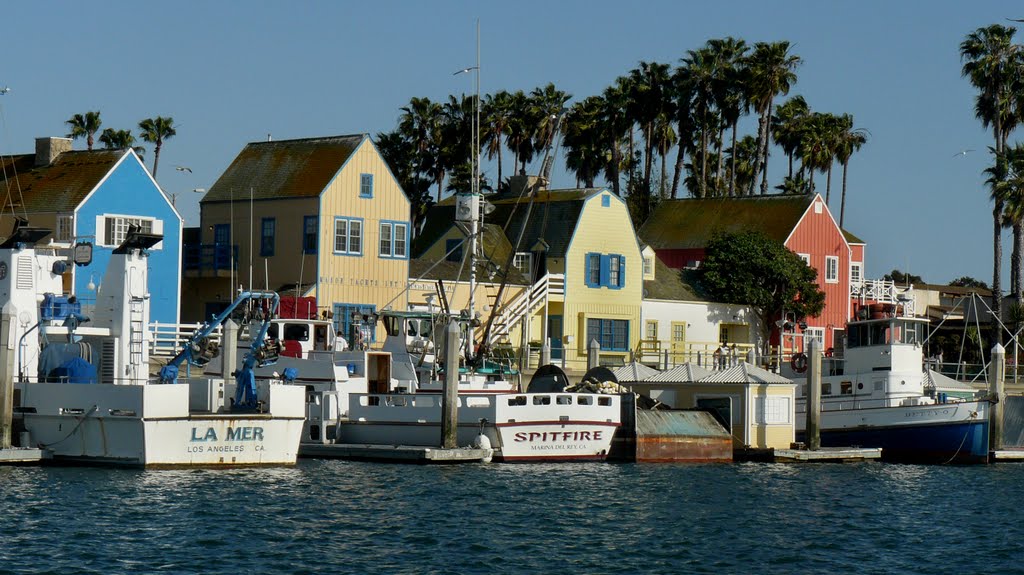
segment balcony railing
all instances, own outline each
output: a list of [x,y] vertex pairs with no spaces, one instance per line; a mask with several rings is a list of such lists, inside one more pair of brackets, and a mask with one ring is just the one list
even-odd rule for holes
[[185,271],[230,271],[233,266],[237,269],[238,253],[238,246],[223,244],[187,244],[184,246],[183,263]]

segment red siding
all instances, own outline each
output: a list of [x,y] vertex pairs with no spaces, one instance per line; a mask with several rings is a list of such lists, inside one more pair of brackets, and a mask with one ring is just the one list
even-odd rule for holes
[[[825,328],[825,348],[834,347],[833,330],[844,329],[851,313],[850,287],[849,282],[850,249],[823,200],[818,198],[811,206],[791,234],[786,244],[788,248],[797,253],[810,255],[812,267],[818,271],[817,284],[826,293],[825,306],[821,316],[806,319],[808,326]],[[825,268],[826,256],[838,256],[838,283],[825,283]],[[815,203],[822,205],[821,213],[815,213]]]
[[669,267],[675,269],[681,269],[687,266],[688,263],[695,261],[702,261],[704,258],[704,248],[689,248],[687,249],[656,249],[655,252],[659,259]]

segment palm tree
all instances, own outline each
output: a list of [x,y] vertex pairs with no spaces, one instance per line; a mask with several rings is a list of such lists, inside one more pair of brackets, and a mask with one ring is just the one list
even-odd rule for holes
[[698,197],[707,197],[707,161],[709,144],[708,129],[718,124],[717,116],[714,111],[715,99],[715,54],[708,48],[688,51],[687,56],[682,59],[683,65],[680,69],[680,81],[686,84],[691,91],[694,124],[700,129],[699,144],[695,152],[699,153],[701,162],[700,173],[696,179],[699,186]]
[[440,202],[445,171],[441,158],[443,114],[442,106],[425,98],[413,97],[407,106],[401,108],[402,112],[399,121],[399,131],[407,141],[416,143],[416,167],[419,172],[428,176],[437,188],[437,201]]
[[502,159],[504,146],[503,140],[512,119],[511,95],[503,90],[491,95],[485,96],[482,108],[481,144],[489,160],[494,160],[497,156],[497,184],[500,189],[502,183],[503,166]]
[[[993,150],[998,165],[1007,139],[1015,124],[1010,98],[1013,82],[1020,72],[1020,51],[1013,41],[1014,29],[996,24],[978,29],[967,36],[960,46],[962,73],[978,91],[975,102],[976,116],[986,128],[991,127],[995,144]],[[993,224],[993,312],[997,318],[1001,317],[1001,261],[1002,257],[1001,234],[1003,201],[994,193]],[[999,344],[1002,340],[1002,331],[994,328],[994,340]],[[1019,273],[1013,272],[1012,277],[1017,278]]]
[[812,113],[804,124],[804,129],[801,133],[801,140],[799,148],[802,163],[809,172],[809,190],[812,194],[815,190],[814,181],[814,175],[816,171],[826,172],[835,157],[831,150],[831,115],[820,113]]
[[[989,182],[995,199],[1003,203],[1003,223],[1013,229],[1015,242],[1011,257],[1011,269],[1021,271],[1024,248],[1019,242],[1018,238],[1024,237],[1020,232],[1024,225],[1024,144],[1019,143],[1006,147],[1001,155],[997,156],[995,165],[985,171],[990,175]],[[1024,304],[1024,277],[1011,275],[1012,290],[1017,304]]]
[[565,157],[566,167],[576,175],[577,185],[582,182],[588,188],[594,186],[594,181],[606,164],[605,151],[607,147],[602,128],[601,117],[604,107],[604,100],[598,96],[591,96],[573,105],[567,114],[564,131],[563,146],[566,150]]
[[666,158],[672,147],[676,145],[678,140],[674,129],[672,123],[666,114],[663,113],[656,118],[654,125],[652,136],[654,141],[654,149],[658,152],[661,162],[661,179],[658,189],[658,197],[661,199],[667,199],[667,184],[666,179],[667,173]]
[[114,130],[110,128],[105,128],[98,139],[100,143],[102,143],[106,149],[125,149],[132,148],[140,156],[144,155],[145,149],[143,146],[136,146],[136,139],[130,130]]
[[758,132],[759,147],[762,152],[755,165],[755,170],[762,173],[761,194],[767,193],[767,170],[769,125],[774,99],[778,95],[786,95],[797,78],[794,71],[801,61],[800,57],[789,54],[790,45],[788,41],[771,43],[760,42],[755,44],[754,49],[748,60],[750,88],[750,100],[759,115]]
[[810,114],[810,109],[803,96],[798,95],[791,98],[779,106],[771,120],[772,138],[783,150],[787,154],[789,167],[788,177],[793,179],[793,161],[800,142],[800,133],[803,128],[802,124]]
[[670,66],[662,63],[641,61],[638,67],[629,72],[630,83],[629,102],[630,118],[639,125],[644,142],[644,155],[643,178],[641,189],[643,196],[640,203],[641,219],[646,219],[650,205],[650,188],[653,154],[656,145],[654,132],[657,119],[665,115],[670,106],[669,95],[670,78],[669,74]]
[[603,105],[601,121],[610,152],[606,169],[606,177],[611,184],[614,192],[617,196],[622,196],[620,171],[623,163],[622,157],[621,142],[627,130],[631,130],[625,111],[627,98],[617,83],[605,89],[602,95]]
[[525,173],[525,165],[532,159],[534,152],[532,145],[533,141],[534,125],[531,114],[529,97],[523,91],[519,90],[511,94],[510,102],[511,112],[511,120],[507,129],[506,143],[514,155],[514,170],[519,173]]
[[154,144],[154,150],[153,177],[156,178],[159,158],[162,147],[164,141],[173,137],[176,135],[176,130],[173,125],[173,117],[158,117],[145,119],[140,122],[138,126],[141,132],[140,136],[143,140]]
[[[749,109],[748,78],[746,60],[747,44],[742,40],[729,37],[723,39],[713,39],[708,42],[709,47],[717,56],[718,61],[715,92],[716,106],[720,111],[724,127],[727,123],[731,128],[731,148],[735,150],[737,141],[738,123],[740,116]],[[735,196],[736,155],[732,154],[728,195]],[[720,157],[717,179],[721,180],[721,158],[725,155],[720,153]]]
[[388,133],[378,133],[376,139],[376,146],[411,203],[411,214],[412,231],[414,235],[420,228],[420,223],[427,210],[432,204],[432,199],[430,193],[432,182],[421,176],[418,170],[418,153],[416,144],[406,139],[400,130]]
[[94,143],[94,135],[99,129],[102,124],[99,111],[90,111],[83,114],[75,114],[70,119],[65,122],[71,130],[66,137],[74,139],[85,137],[88,150],[92,150]]
[[844,113],[840,121],[840,131],[836,149],[836,159],[843,165],[841,205],[839,227],[843,227],[845,211],[847,184],[847,173],[849,160],[853,153],[859,150],[867,141],[868,133],[866,129],[853,128],[853,116]]
[[[549,146],[553,145],[559,125],[560,118],[564,113],[566,102],[573,96],[556,88],[552,82],[541,88],[535,88],[530,95],[530,115],[534,121],[533,132],[533,149],[543,157]],[[542,165],[541,170],[545,170]]]
[[676,133],[678,141],[677,154],[674,166],[674,173],[671,188],[671,198],[677,198],[678,190],[685,161],[685,153],[692,145],[694,138],[694,118],[692,110],[693,94],[692,77],[686,68],[680,67],[673,73],[671,94],[672,98],[672,110],[673,118],[676,124]]

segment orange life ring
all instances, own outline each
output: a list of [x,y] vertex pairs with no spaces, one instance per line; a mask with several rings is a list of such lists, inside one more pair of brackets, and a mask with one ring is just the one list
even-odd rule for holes
[[802,353],[798,353],[793,355],[791,359],[791,366],[793,370],[797,373],[803,373],[807,370],[808,360],[806,354]]

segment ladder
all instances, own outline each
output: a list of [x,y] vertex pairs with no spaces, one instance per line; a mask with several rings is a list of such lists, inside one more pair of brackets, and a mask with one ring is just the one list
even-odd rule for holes
[[143,298],[139,298],[131,297],[129,304],[129,361],[132,366],[141,366],[143,362],[146,329],[144,308],[145,302]]

